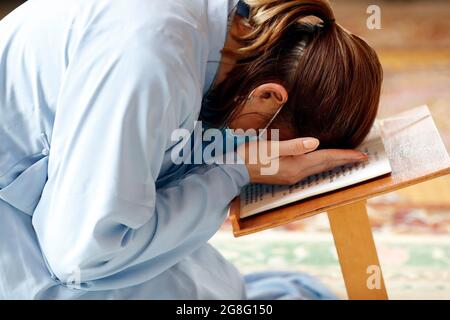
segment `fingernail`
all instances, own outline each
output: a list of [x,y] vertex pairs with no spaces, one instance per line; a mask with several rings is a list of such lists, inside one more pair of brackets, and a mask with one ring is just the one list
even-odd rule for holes
[[319,145],[319,141],[316,139],[305,139],[307,140],[303,140],[303,146],[307,149],[314,149]]

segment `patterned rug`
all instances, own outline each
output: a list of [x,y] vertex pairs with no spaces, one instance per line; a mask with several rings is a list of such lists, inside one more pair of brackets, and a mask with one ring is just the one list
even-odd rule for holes
[[[244,273],[265,270],[285,270],[306,272],[317,277],[341,298],[346,299],[346,293],[331,233],[327,233],[275,231],[267,231],[233,240],[231,233],[227,231],[221,231],[210,242],[217,248]],[[450,299],[450,236],[414,236],[383,234],[374,235],[386,285],[390,299]]]

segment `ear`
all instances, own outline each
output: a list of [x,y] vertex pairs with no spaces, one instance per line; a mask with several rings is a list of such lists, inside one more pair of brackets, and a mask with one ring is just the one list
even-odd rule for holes
[[273,105],[278,107],[286,102],[288,98],[288,94],[286,89],[282,85],[275,83],[266,83],[261,85],[254,89],[250,98],[255,98],[259,99],[261,103],[265,104],[270,103]]
[[234,119],[229,122],[229,127],[234,129],[238,128],[246,130],[250,128],[259,129],[265,127],[267,122],[280,108],[288,99],[288,94],[286,90],[282,85],[275,83],[265,83],[254,89],[251,93],[248,100],[244,101],[243,106],[238,115],[236,115]]

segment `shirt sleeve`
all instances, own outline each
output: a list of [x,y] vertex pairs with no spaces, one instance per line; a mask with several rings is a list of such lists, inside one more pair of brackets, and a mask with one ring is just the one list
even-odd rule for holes
[[180,180],[171,182],[158,191],[155,186],[172,130],[176,128],[199,108],[201,96],[201,85],[188,61],[178,61],[167,52],[148,50],[132,43],[116,44],[115,49],[81,45],[70,64],[61,89],[51,142],[47,184],[33,216],[33,223],[39,243],[51,273],[62,283],[76,282],[85,290],[103,290],[127,287],[148,281],[177,263],[206,242],[217,230],[225,219],[229,203],[250,180],[244,164],[228,165],[207,165],[196,167]]

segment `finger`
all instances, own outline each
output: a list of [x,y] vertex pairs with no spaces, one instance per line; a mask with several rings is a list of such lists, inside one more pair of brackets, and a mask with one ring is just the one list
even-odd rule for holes
[[350,164],[354,164],[356,163],[365,161],[366,160],[345,159],[340,159],[342,160],[337,160],[332,162],[319,164],[320,165],[313,166],[306,169],[301,173],[300,179],[302,179],[308,176],[328,171],[338,167]]
[[279,152],[279,156],[291,156],[302,155],[309,152],[314,151],[319,145],[319,140],[315,138],[298,138],[296,139],[279,141],[273,146],[278,148]]
[[365,160],[368,156],[364,153],[356,150],[344,149],[324,149],[309,153],[301,158],[309,160],[304,162],[312,165],[343,160]]
[[329,170],[333,168],[347,164],[368,160],[367,155],[358,151],[352,150],[329,149],[327,150],[322,150],[316,151],[300,156],[292,157],[283,159],[283,166],[294,168],[294,171],[290,173],[294,176],[302,178],[309,175],[318,173]]
[[303,169],[314,166],[324,163],[331,163],[342,160],[346,161],[346,160],[350,161],[354,160],[356,161],[361,160],[365,160],[369,157],[366,154],[356,150],[332,149],[324,149],[322,150],[315,151],[302,155],[298,156],[294,156],[290,158],[286,158],[286,161],[290,161],[292,165],[293,164],[297,163],[297,165],[300,164]]

